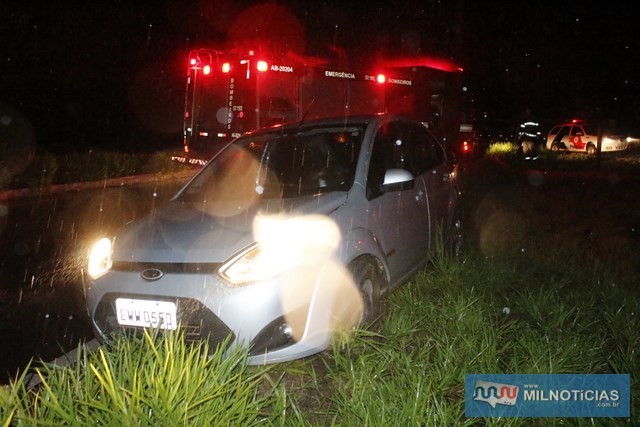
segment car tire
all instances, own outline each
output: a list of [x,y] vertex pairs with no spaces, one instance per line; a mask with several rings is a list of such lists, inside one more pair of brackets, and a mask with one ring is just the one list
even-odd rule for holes
[[457,208],[454,213],[447,239],[447,245],[446,250],[451,257],[455,259],[459,259],[463,256],[465,240],[463,213],[462,208]]
[[596,151],[596,146],[592,144],[588,144],[586,148],[586,153],[589,155],[595,155],[597,150]]
[[560,150],[559,145],[557,143],[553,143],[551,146],[551,151],[554,152],[559,152]]
[[381,305],[380,296],[384,281],[383,273],[375,260],[362,257],[355,260],[350,264],[349,269],[350,273],[355,285],[359,291],[363,302],[363,310],[359,325],[367,325],[373,323],[381,313]]

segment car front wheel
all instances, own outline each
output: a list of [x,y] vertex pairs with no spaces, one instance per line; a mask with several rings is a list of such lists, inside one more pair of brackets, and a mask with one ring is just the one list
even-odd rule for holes
[[366,325],[372,323],[379,315],[381,310],[380,297],[381,291],[384,281],[382,273],[376,262],[372,260],[363,257],[355,260],[350,265],[349,270],[355,285],[359,291],[363,302],[363,307],[361,319],[359,325]]
[[586,150],[587,154],[592,155],[594,155],[596,152],[596,148],[593,144],[589,144],[586,148]]

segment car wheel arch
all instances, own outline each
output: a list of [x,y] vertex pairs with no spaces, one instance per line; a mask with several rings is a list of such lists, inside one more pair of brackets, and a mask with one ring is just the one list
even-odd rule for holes
[[387,275],[384,267],[380,260],[370,255],[361,255],[350,262],[347,268],[363,299],[363,314],[361,323],[367,324],[375,321],[381,311],[381,297],[388,288],[388,284]]
[[385,275],[385,279],[389,281],[389,277],[388,268],[386,260],[386,252],[381,245],[378,237],[376,237],[375,233],[365,227],[355,227],[348,231],[346,235],[343,239],[343,245],[341,251],[343,255],[341,258],[344,265],[348,266],[357,259],[361,257],[366,257],[374,259],[380,266]]

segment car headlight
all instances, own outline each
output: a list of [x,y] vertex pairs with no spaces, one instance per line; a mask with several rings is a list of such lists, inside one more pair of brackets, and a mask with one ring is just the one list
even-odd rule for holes
[[219,270],[219,274],[234,285],[240,285],[262,281],[276,276],[292,268],[299,263],[298,257],[291,257],[290,254],[277,253],[271,250],[266,250],[263,245],[256,244],[241,253],[224,264]]
[[88,264],[88,274],[94,279],[96,279],[104,274],[111,268],[112,262],[111,258],[112,248],[111,240],[107,238],[103,238],[94,244],[90,250]]
[[225,263],[218,272],[221,276],[234,285],[242,285],[266,280],[288,273],[304,271],[308,273],[312,269],[321,268],[338,246],[340,239],[340,232],[334,221],[321,215],[310,215],[299,217],[273,216],[257,217],[254,226],[255,243],[248,247]]

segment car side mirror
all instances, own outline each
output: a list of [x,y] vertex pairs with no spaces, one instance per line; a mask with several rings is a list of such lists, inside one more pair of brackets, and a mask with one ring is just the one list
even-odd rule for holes
[[414,179],[413,175],[409,172],[403,169],[388,169],[385,174],[384,181],[381,187],[382,191],[386,192],[391,191],[400,191],[413,188],[414,186]]

